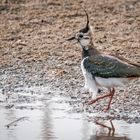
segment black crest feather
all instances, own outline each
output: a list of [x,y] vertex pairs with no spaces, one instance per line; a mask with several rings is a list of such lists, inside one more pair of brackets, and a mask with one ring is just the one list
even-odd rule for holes
[[87,20],[86,27],[80,30],[80,32],[85,33],[87,33],[89,30],[89,18],[88,14],[85,9],[84,10],[86,14]]

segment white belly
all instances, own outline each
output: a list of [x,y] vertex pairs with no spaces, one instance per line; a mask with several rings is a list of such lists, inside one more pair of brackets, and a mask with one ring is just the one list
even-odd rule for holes
[[118,87],[125,87],[125,86],[128,82],[129,81],[125,78],[107,78],[95,77],[95,79],[97,83],[100,87],[105,87],[109,89],[111,88]]

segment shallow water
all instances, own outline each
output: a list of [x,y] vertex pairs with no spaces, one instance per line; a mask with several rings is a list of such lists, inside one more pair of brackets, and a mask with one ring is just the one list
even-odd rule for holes
[[[129,124],[123,121],[113,120],[104,121],[104,120],[95,119],[96,115],[93,117],[85,112],[86,113],[75,113],[71,111],[71,107],[66,100],[69,100],[58,95],[48,95],[50,94],[42,95],[40,92],[42,92],[41,90],[37,93],[40,93],[39,95],[35,94],[33,99],[27,103],[27,102],[16,103],[15,107],[8,109],[1,104],[0,109],[0,140],[23,140],[27,139],[28,140],[98,140],[139,140],[140,136],[139,129],[140,131],[140,124]],[[26,117],[20,120],[13,123],[6,128],[6,125],[22,117]],[[27,93],[17,93],[15,94],[26,94]]]

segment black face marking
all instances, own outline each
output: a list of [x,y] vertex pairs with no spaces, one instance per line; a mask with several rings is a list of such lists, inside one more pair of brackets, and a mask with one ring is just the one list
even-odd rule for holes
[[84,48],[83,49],[82,56],[85,57],[89,56],[89,51]]
[[79,34],[79,38],[83,38],[83,34]]

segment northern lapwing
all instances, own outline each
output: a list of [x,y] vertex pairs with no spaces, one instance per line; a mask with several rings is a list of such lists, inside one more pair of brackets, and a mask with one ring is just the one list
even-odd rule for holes
[[[68,41],[73,40],[77,40],[77,41],[80,45],[82,49],[82,58],[81,67],[85,80],[85,89],[87,89],[93,94],[94,98],[94,99],[88,102],[89,105],[94,103],[97,101],[106,97],[110,97],[110,99],[107,107],[105,111],[109,110],[111,102],[115,92],[115,87],[125,87],[127,83],[133,79],[139,78],[140,76],[140,65],[136,64],[133,63],[123,58],[112,55],[105,54],[101,52],[98,51],[93,42],[92,31],[89,21],[89,18],[87,12],[85,11],[87,19],[86,27],[82,29],[72,37],[68,39]],[[101,87],[106,87],[109,91],[109,93],[105,95],[95,98],[97,93]]]

